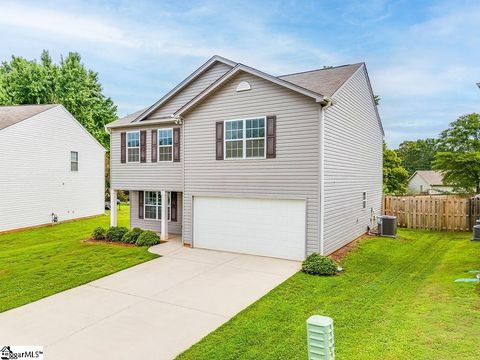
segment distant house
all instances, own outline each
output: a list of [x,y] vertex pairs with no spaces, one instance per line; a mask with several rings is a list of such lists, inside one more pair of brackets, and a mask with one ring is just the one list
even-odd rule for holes
[[50,223],[54,217],[61,221],[97,215],[104,212],[104,162],[105,148],[61,105],[19,105],[17,106],[0,106],[0,232]]
[[444,194],[453,192],[453,186],[445,185],[443,181],[443,175],[440,171],[426,170],[418,170],[411,176],[408,182],[408,192],[414,194]]

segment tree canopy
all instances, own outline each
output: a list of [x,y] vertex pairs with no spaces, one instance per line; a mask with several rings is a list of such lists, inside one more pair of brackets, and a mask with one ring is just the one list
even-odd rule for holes
[[438,150],[438,139],[428,138],[426,139],[421,139],[413,141],[409,140],[402,142],[397,150],[397,152],[401,159],[403,167],[408,171],[409,175],[411,175],[418,170],[431,170],[433,161]]
[[11,62],[2,62],[0,66],[0,105],[39,104],[62,104],[94,137],[108,149],[109,145],[109,137],[104,128],[106,124],[116,119],[116,113],[117,109],[112,100],[104,95],[96,72],[85,68],[78,53],[69,53],[66,58],[61,57],[59,64],[55,64],[47,51],[43,51],[39,62],[35,60],[28,60],[21,57],[12,56]]
[[402,161],[395,150],[389,149],[384,142],[383,151],[383,189],[385,194],[401,194],[405,193],[406,189],[407,181],[409,177],[407,170],[402,166]]

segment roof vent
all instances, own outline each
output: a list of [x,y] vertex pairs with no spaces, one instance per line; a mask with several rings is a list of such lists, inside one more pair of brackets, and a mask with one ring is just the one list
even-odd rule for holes
[[251,87],[249,83],[245,81],[243,81],[239,83],[236,89],[237,92],[246,91],[251,90]]

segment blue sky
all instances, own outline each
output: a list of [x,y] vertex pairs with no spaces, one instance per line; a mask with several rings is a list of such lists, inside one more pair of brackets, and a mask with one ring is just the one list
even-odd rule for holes
[[375,93],[381,96],[380,111],[386,132],[386,140],[392,148],[404,140],[435,136],[460,114],[480,111],[480,90],[474,84],[480,80],[480,6],[479,0],[435,1],[228,1],[47,1],[0,1],[0,60],[8,60],[12,54],[29,58],[38,58],[43,48],[49,50],[55,60],[71,51],[79,51],[86,66],[98,72],[106,93],[116,102],[120,117],[151,104],[215,53],[260,69],[274,75],[362,61],[366,61]]

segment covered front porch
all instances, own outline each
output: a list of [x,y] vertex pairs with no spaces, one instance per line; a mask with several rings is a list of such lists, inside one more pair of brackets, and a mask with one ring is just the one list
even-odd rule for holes
[[[178,239],[178,235],[182,235],[182,210],[183,194],[182,192],[163,190],[129,190],[130,208],[130,228],[138,227],[144,230],[151,230],[159,233],[161,241],[166,241],[174,237]],[[113,205],[110,214],[110,226],[117,226],[117,209]],[[112,189],[110,192],[111,204],[116,204],[117,200],[117,193],[119,189]],[[168,219],[164,222],[162,219]]]

